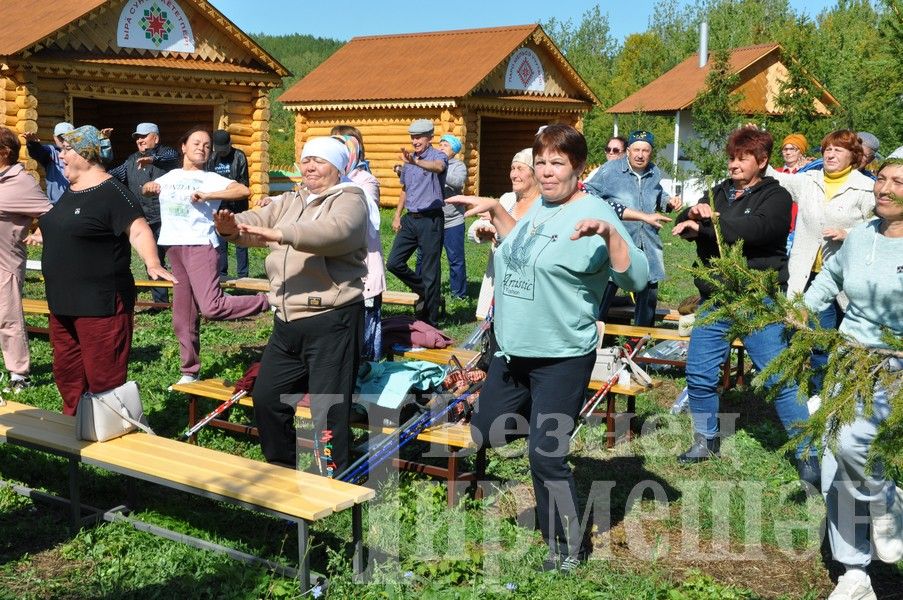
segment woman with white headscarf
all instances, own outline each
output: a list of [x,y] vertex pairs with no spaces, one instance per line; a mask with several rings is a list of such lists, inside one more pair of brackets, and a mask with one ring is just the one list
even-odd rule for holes
[[259,430],[262,449],[267,462],[296,468],[295,405],[283,401],[287,394],[299,398],[309,392],[315,429],[315,456],[320,474],[333,477],[348,465],[350,446],[349,415],[360,354],[366,268],[368,215],[366,195],[357,184],[341,181],[350,156],[344,143],[330,136],[310,139],[301,152],[300,163],[305,186],[291,191],[261,209],[237,214],[219,210],[215,218],[218,233],[230,241],[245,245],[267,246],[271,251],[264,263],[271,287],[268,298],[275,311],[273,332],[262,357],[259,374],[253,390],[255,416]]
[[[533,154],[531,148],[525,148],[513,156],[509,175],[512,185],[512,191],[504,194],[499,198],[499,202],[506,212],[516,221],[528,211],[541,193],[538,183],[535,178],[533,167]],[[494,269],[493,254],[498,242],[495,229],[487,215],[483,215],[470,226],[468,233],[470,238],[477,243],[492,241],[492,247],[480,290],[476,313],[477,319],[485,319],[492,301],[494,290]]]

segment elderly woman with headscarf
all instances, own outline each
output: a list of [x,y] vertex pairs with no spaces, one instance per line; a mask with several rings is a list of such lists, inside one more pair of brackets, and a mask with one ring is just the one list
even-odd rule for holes
[[[525,148],[513,156],[509,174],[513,190],[504,194],[499,198],[500,207],[517,222],[526,213],[541,194],[538,183],[534,176],[532,148]],[[477,319],[485,319],[492,303],[494,290],[494,252],[498,242],[497,232],[487,213],[479,219],[473,222],[468,231],[469,236],[475,243],[491,242],[492,246],[485,273],[482,282],[476,312]]]
[[22,304],[22,295],[27,255],[24,241],[34,219],[50,210],[51,205],[35,180],[18,161],[21,148],[21,144],[15,132],[5,127],[0,127],[0,344],[6,369],[10,375],[4,391],[18,392],[29,385],[30,356]]
[[43,240],[42,267],[49,310],[50,339],[53,350],[53,376],[63,401],[63,414],[74,415],[80,399],[85,392],[100,393],[117,387],[126,382],[133,327],[133,314],[136,292],[130,267],[132,246],[136,249],[152,279],[177,280],[161,266],[154,237],[136,197],[116,179],[107,174],[101,163],[103,136],[95,127],[87,125],[62,135],[63,143],[60,154],[70,185],[51,210],[39,218],[40,232],[35,238]]
[[331,136],[310,139],[303,147],[300,160],[305,186],[287,193],[261,209],[235,215],[223,210],[215,215],[218,232],[231,241],[248,245],[266,245],[271,251],[264,264],[272,287],[268,297],[275,311],[273,332],[264,352],[253,392],[255,416],[259,428],[262,450],[268,462],[292,468],[296,468],[295,406],[284,401],[284,396],[309,393],[315,431],[315,457],[320,474],[335,477],[348,465],[350,449],[350,411],[359,360],[368,248],[368,198],[357,184],[341,181],[350,158],[346,145]]
[[[361,353],[361,359],[368,361],[379,361],[382,355],[381,318],[382,293],[386,290],[385,273],[380,232],[380,214],[379,210],[380,188],[379,181],[370,172],[363,160],[364,150],[360,138],[352,134],[335,136],[345,143],[349,153],[349,159],[343,181],[349,181],[359,186],[364,192],[367,199],[368,218],[367,239],[368,252],[366,260],[367,274],[364,280],[364,311],[363,324],[364,330]],[[356,132],[356,128],[349,128]]]

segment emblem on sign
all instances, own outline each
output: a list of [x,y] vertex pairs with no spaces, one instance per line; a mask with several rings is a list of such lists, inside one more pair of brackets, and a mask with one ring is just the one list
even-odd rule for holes
[[524,47],[519,49],[511,55],[506,71],[505,82],[505,87],[509,90],[532,91],[541,92],[545,90],[545,76],[544,69],[537,55],[532,49]]
[[189,18],[175,0],[127,0],[120,13],[117,29],[117,44],[122,48],[139,48],[152,50],[191,53],[195,51],[194,37]]

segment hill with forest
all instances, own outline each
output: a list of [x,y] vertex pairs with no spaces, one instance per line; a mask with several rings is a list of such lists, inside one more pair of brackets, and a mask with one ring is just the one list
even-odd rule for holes
[[270,166],[290,166],[296,161],[294,145],[294,115],[283,107],[276,99],[286,89],[310,72],[342,46],[344,42],[333,39],[316,37],[304,34],[274,35],[259,33],[250,35],[256,42],[272,55],[291,72],[290,76],[283,78],[283,85],[270,91],[271,109],[270,138]]

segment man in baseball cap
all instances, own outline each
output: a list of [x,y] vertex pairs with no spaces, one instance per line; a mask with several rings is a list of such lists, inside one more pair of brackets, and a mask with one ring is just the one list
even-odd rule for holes
[[[249,173],[248,162],[245,152],[232,146],[230,132],[219,128],[212,134],[212,151],[206,167],[207,171],[215,172],[222,176],[249,187]],[[241,278],[249,276],[248,247],[235,245],[236,265],[237,276]],[[229,241],[222,239],[217,249],[218,259],[218,273],[221,278],[228,277],[228,251]],[[235,214],[249,210],[249,198],[238,200],[221,202],[220,209],[226,209]]]
[[[434,128],[432,120],[419,119],[412,122],[408,129],[413,149],[401,148],[403,162],[400,177],[402,189],[392,224],[393,229],[397,234],[386,264],[387,269],[419,296],[415,309],[419,318],[434,325],[438,322],[441,302],[440,288],[441,282],[441,258],[444,236],[443,191],[448,161],[447,154],[431,146]],[[406,261],[419,249],[421,253],[420,274],[409,268]],[[407,213],[401,216],[405,208]]]
[[[138,124],[132,135],[138,150],[132,154],[120,165],[107,171],[127,186],[139,200],[147,221],[157,241],[161,225],[159,198],[155,196],[146,196],[141,193],[144,184],[154,180],[181,164],[179,152],[173,148],[159,144],[159,129],[156,123],[144,122]],[[155,303],[168,303],[167,288],[152,288],[152,298]],[[161,265],[165,265],[166,247],[158,245],[158,251]]]
[[46,194],[52,205],[56,203],[69,186],[69,182],[64,173],[64,165],[59,156],[62,143],[61,136],[74,130],[74,126],[67,122],[60,122],[55,125],[53,133],[54,144],[42,144],[36,132],[29,132],[24,134],[28,154],[40,164],[45,169]]
[[159,129],[157,125],[153,123],[147,122],[139,123],[132,135],[133,139],[142,138],[152,134],[158,138],[159,136]]
[[[670,196],[661,185],[662,173],[651,160],[655,142],[654,134],[646,130],[634,130],[628,135],[626,156],[606,162],[593,177],[585,182],[588,191],[599,198],[619,203],[630,209],[651,215],[661,212],[681,209],[682,201],[679,196]],[[658,229],[661,225],[654,225],[647,221],[639,222],[632,221],[623,223],[635,244],[643,250],[649,263],[649,278],[647,286],[636,294],[634,325],[649,327],[654,325],[656,314],[659,282],[665,280],[665,268],[663,256],[663,246]],[[610,281],[601,301],[600,319],[604,320],[619,287]]]

